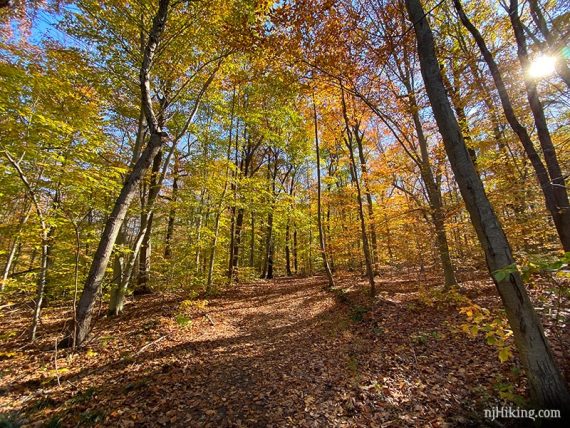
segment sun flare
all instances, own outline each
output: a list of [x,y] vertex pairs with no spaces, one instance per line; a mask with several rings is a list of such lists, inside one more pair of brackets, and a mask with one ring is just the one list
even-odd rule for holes
[[541,78],[546,77],[554,73],[555,70],[556,58],[552,56],[546,55],[540,55],[535,58],[532,62],[528,70],[529,77],[536,78]]

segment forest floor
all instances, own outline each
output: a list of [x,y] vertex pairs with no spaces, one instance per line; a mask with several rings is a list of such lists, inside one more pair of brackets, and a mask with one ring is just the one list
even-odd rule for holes
[[[359,277],[346,275],[338,281],[345,298],[323,290],[323,277],[287,278],[236,285],[208,300],[207,306],[189,305],[180,294],[156,294],[131,300],[120,318],[102,317],[97,323],[90,341],[84,349],[74,352],[54,348],[65,326],[63,308],[46,307],[38,341],[31,347],[22,335],[29,323],[29,308],[20,304],[0,309],[0,411],[5,419],[31,426],[209,426],[213,427],[266,426],[338,427],[367,426],[493,426],[482,410],[501,405],[525,391],[525,380],[518,369],[516,359],[500,365],[496,349],[485,344],[484,337],[471,338],[460,329],[466,318],[451,304],[431,304],[419,292],[414,276],[379,280],[379,295],[372,301],[366,296],[366,282]],[[498,299],[491,283],[474,280],[463,283],[465,294],[487,308],[498,305]],[[560,355],[570,342],[568,331],[563,338],[552,342],[567,374],[570,365]]]

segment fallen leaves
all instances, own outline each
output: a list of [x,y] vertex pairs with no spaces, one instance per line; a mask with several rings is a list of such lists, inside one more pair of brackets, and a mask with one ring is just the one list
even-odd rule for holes
[[[75,354],[59,350],[55,376],[53,344],[61,326],[61,311],[56,308],[46,310],[48,336],[42,338],[38,349],[28,347],[18,351],[23,343],[13,340],[3,349],[0,407],[15,413],[29,425],[42,425],[57,419],[62,426],[85,424],[126,427],[141,426],[277,426],[290,425],[308,427],[335,426],[444,426],[478,422],[482,417],[482,408],[524,390],[524,378],[513,374],[516,359],[499,365],[494,348],[487,345],[483,337],[469,338],[460,329],[464,316],[453,307],[426,306],[406,282],[381,282],[382,295],[371,304],[357,278],[348,276],[337,282],[351,290],[346,293],[349,304],[339,302],[334,295],[323,291],[321,278],[289,279],[238,285],[202,307],[185,304],[192,326],[183,328],[174,321],[182,300],[177,296],[146,296],[133,302],[121,318],[99,320],[88,349]],[[27,326],[23,317],[2,328],[12,331]],[[478,287],[493,287],[479,283]]]

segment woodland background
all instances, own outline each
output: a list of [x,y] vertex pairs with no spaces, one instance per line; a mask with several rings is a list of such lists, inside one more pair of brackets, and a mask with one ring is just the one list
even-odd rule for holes
[[[515,337],[525,370],[529,368],[503,288],[508,281],[529,292],[541,322],[528,301],[512,313],[527,314],[540,337],[544,322],[558,366],[568,369],[566,324],[570,315],[567,269],[570,247],[570,211],[565,183],[570,166],[570,79],[569,58],[570,12],[563,1],[425,1],[419,19],[410,19],[417,1],[345,0],[253,1],[16,0],[0,6],[0,310],[5,380],[32,355],[53,352],[84,343],[100,321],[118,338],[124,331],[111,328],[132,310],[177,296],[168,315],[181,332],[214,302],[251,285],[277,287],[289,276],[312,291],[314,274],[319,286],[328,284],[336,299],[351,301],[347,316],[373,323],[384,315],[364,297],[410,283],[426,313],[403,310],[402,325],[412,317],[426,318],[441,304],[467,339],[480,338],[469,352],[489,346],[490,362],[519,365]],[[486,244],[474,213],[478,206],[467,206],[439,118],[425,73],[419,22],[430,22],[440,78],[472,165],[508,241],[506,262],[493,260],[494,244]],[[477,283],[482,291],[494,281],[504,303],[477,300]],[[503,389],[500,399],[510,402],[525,394],[523,379]],[[569,404],[562,373],[551,397]],[[530,375],[531,396],[541,405],[549,402],[546,392],[541,399]],[[49,379],[61,385],[58,368]],[[29,339],[43,344],[24,348]]]

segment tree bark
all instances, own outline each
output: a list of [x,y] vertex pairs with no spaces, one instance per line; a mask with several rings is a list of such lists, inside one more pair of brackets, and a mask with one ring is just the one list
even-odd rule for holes
[[433,173],[428,150],[428,143],[424,133],[422,124],[418,113],[419,109],[415,95],[412,91],[412,87],[408,83],[408,88],[410,104],[412,111],[412,116],[420,149],[420,174],[425,184],[429,201],[432,221],[435,229],[436,237],[436,243],[444,275],[444,288],[447,290],[458,283],[455,277],[453,262],[451,260],[447,235],[445,229],[445,216],[441,192]]
[[10,271],[16,257],[17,251],[21,241],[20,239],[20,235],[32,212],[33,204],[28,208],[26,208],[26,214],[20,218],[18,228],[12,241],[10,248],[8,252],[6,263],[3,270],[2,281],[0,284],[0,292],[4,291],[5,285],[10,275]]
[[49,265],[51,228],[47,222],[44,213],[41,208],[36,192],[32,187],[20,165],[20,163],[13,158],[8,151],[5,150],[4,153],[9,162],[15,169],[26,190],[30,197],[32,205],[36,212],[40,224],[41,234],[41,255],[39,272],[36,289],[36,296],[34,304],[34,310],[32,318],[32,322],[30,332],[30,342],[36,339],[37,328],[40,321],[42,305],[44,299],[47,282],[47,274]]
[[[487,197],[482,182],[470,158],[458,123],[446,94],[435,50],[433,35],[419,0],[406,0],[406,6],[410,19],[414,24],[421,72],[436,121],[443,140],[447,155],[481,245],[485,253],[490,274],[513,265],[514,261],[508,241]],[[570,410],[570,394],[559,369],[557,366],[539,320],[533,308],[519,273],[515,272],[500,280],[493,276],[494,281],[504,306],[512,330],[521,361],[526,370],[533,399],[540,408],[558,408],[565,412]]]
[[[529,0],[531,16],[537,27],[544,38],[547,46],[556,53],[565,47],[567,40],[563,37],[559,43],[556,36],[548,27],[545,19],[537,0]],[[555,67],[556,71],[565,84],[570,88],[570,69],[566,63],[566,59],[563,55],[561,58],[556,58]]]

